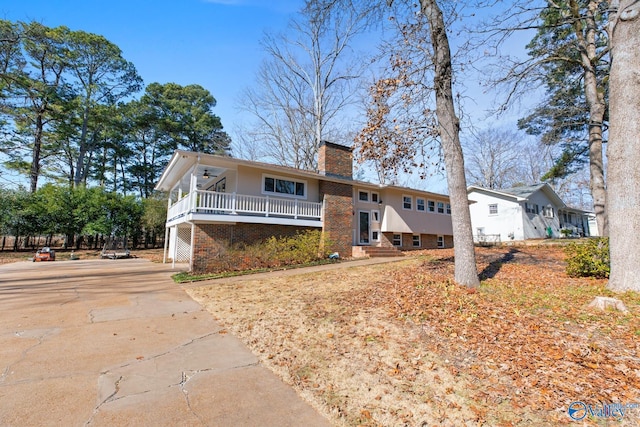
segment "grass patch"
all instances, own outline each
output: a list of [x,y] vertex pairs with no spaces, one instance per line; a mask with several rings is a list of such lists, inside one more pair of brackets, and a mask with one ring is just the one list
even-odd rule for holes
[[313,266],[331,264],[337,263],[341,261],[328,259],[325,259],[307,263],[284,266],[276,268],[266,268],[236,271],[228,271],[217,273],[210,273],[194,274],[187,272],[181,272],[172,276],[172,279],[177,283],[195,282],[216,279],[248,275],[277,271],[280,271]]

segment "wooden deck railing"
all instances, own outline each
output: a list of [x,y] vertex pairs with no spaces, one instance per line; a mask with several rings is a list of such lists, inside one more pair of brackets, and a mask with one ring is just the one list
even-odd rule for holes
[[296,199],[288,199],[265,196],[254,196],[231,193],[224,193],[198,190],[183,197],[169,207],[167,218],[171,220],[189,213],[228,215],[239,215],[287,217],[294,219],[300,219],[321,220],[322,210],[322,203],[304,201]]

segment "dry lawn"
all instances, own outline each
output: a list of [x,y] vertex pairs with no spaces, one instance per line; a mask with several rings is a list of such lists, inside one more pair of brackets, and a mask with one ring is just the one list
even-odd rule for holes
[[[240,337],[269,367],[337,425],[392,426],[562,425],[575,423],[566,415],[570,402],[579,401],[594,405],[600,402],[640,403],[640,295],[633,293],[617,295],[626,305],[629,313],[593,311],[586,306],[597,295],[611,296],[602,280],[567,278],[561,248],[522,248],[516,249],[480,249],[478,261],[483,280],[480,290],[470,291],[452,283],[452,250],[426,251],[399,262],[364,267],[338,268],[332,271],[262,279],[248,278],[240,282],[213,281],[188,291],[230,331]],[[640,408],[627,413],[618,425],[640,425]],[[586,425],[604,425],[603,420],[583,420]]]
[[[101,257],[102,249],[94,250],[87,249],[75,250],[63,250],[55,248],[56,256],[56,261],[69,261],[72,251],[78,259],[97,259]],[[4,264],[21,261],[30,261],[34,257],[35,251],[31,251],[23,250],[16,252],[9,250],[0,251],[0,264]],[[148,249],[132,250],[131,252],[132,256],[148,259],[154,262],[162,262],[163,256],[163,248],[155,249]]]

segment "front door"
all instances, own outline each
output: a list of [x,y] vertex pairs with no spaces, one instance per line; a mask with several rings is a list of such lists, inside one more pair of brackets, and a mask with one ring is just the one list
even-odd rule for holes
[[364,245],[370,245],[370,212],[366,211],[359,211],[359,223],[358,227],[359,233],[359,244]]

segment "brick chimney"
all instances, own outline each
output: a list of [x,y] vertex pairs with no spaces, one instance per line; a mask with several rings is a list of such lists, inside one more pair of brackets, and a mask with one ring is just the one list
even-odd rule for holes
[[318,157],[318,172],[322,175],[341,178],[352,179],[353,161],[352,148],[326,141],[322,141],[319,148]]

